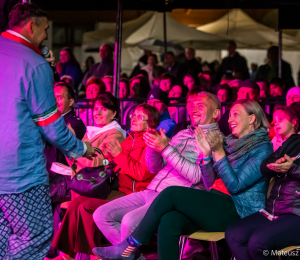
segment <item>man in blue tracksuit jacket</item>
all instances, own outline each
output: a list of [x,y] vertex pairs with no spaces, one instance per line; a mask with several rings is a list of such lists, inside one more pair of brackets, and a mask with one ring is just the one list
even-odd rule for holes
[[148,93],[147,100],[147,104],[157,108],[160,113],[160,123],[158,127],[155,129],[159,130],[160,128],[164,130],[167,137],[171,137],[174,130],[176,124],[174,120],[172,119],[171,118],[168,109],[169,100],[168,95],[167,93],[159,88],[155,88]]
[[46,255],[51,243],[53,230],[51,202],[50,202],[48,174],[46,168],[46,162],[43,152],[46,140],[64,152],[69,158],[90,157],[94,155],[94,150],[89,143],[84,143],[76,138],[69,130],[58,110],[53,90],[54,80],[53,72],[47,61],[54,63],[53,53],[46,62],[38,48],[47,37],[48,21],[45,13],[32,4],[24,4],[18,3],[9,14],[9,29],[0,35],[0,120],[1,124],[0,131],[0,246],[0,260],[5,259],[23,260],[30,259],[42,260]]

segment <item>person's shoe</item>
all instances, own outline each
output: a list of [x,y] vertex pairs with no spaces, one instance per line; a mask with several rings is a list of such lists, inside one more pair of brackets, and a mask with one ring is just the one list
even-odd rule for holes
[[202,252],[204,249],[202,244],[201,241],[192,239],[188,239],[183,251],[183,255],[182,257],[183,259],[190,258],[196,253],[198,252]]
[[92,249],[92,252],[101,259],[104,260],[110,260],[108,259],[115,260],[134,260],[135,254],[136,251],[138,247],[133,246],[128,243],[126,238],[125,240],[118,244],[110,247],[96,247]]

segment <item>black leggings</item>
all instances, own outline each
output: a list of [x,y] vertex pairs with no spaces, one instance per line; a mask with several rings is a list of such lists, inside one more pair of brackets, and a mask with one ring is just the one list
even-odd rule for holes
[[274,259],[278,260],[278,256],[276,256],[275,250],[280,250],[289,246],[298,245],[300,244],[300,216],[292,214],[285,214],[273,221],[271,221],[261,214],[262,213],[257,212],[236,222],[226,230],[225,237],[228,245],[237,260],[268,260]]
[[200,229],[211,232],[224,232],[228,226],[239,219],[234,203],[230,196],[214,190],[208,192],[190,188],[173,186],[165,189],[160,194],[152,203],[145,216],[139,225],[132,234],[133,238],[143,244],[147,244],[153,235],[158,231],[158,259],[163,260],[178,260],[179,254],[179,239],[181,235],[188,235],[197,231]]

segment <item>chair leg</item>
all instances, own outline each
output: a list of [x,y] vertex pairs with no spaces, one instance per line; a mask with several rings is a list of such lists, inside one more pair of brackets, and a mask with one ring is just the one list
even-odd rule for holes
[[210,241],[210,247],[211,259],[214,260],[218,260],[218,251],[216,242],[212,241]]
[[180,237],[179,246],[179,248],[180,252],[179,250],[180,255],[179,256],[179,260],[182,260],[183,252],[187,239],[187,237],[183,236]]

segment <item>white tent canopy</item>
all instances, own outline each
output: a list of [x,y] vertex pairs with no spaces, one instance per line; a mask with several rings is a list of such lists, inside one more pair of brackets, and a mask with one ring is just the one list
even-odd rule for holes
[[[219,49],[221,45],[224,48],[224,38],[222,37],[198,31],[173,19],[170,15],[166,14],[166,23],[167,41],[169,42],[182,44],[183,43],[190,43],[191,45],[196,42],[198,49],[215,49],[217,45]],[[146,40],[151,39],[159,40],[164,42],[163,17],[163,13],[155,12],[151,18],[144,25],[139,28],[128,37],[125,41],[126,44],[134,45]]]
[[[271,28],[257,22],[240,9],[232,9],[231,11],[222,17],[215,21],[205,25],[197,27],[197,30],[208,33],[217,35],[231,40],[235,40],[239,48],[258,49],[266,49],[272,45],[278,45],[278,32]],[[289,35],[282,33],[283,47],[285,49],[294,50],[297,43],[296,39]]]

